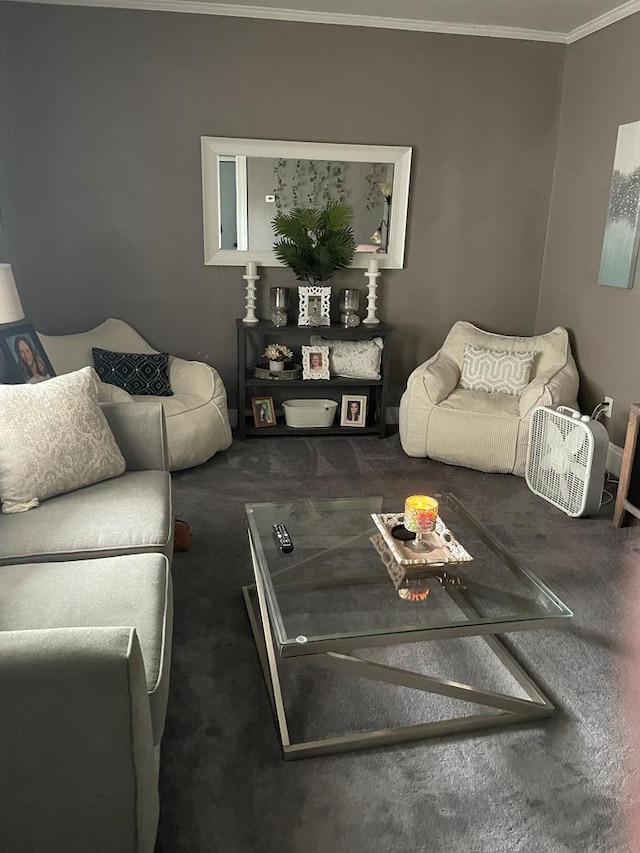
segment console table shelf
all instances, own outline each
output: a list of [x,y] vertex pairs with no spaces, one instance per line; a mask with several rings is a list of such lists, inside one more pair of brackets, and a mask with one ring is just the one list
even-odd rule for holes
[[259,379],[249,372],[245,381],[245,386],[270,386],[287,387],[304,386],[308,388],[313,384],[313,387],[332,386],[346,385],[351,386],[382,386],[384,380],[363,380],[338,377],[327,380],[312,380],[294,379],[290,380],[268,379]]
[[[317,327],[287,325],[283,327],[275,327],[272,322],[264,320],[251,324],[236,319],[238,358],[238,436],[241,440],[248,436],[317,435],[347,435],[351,436],[376,434],[384,438],[390,357],[389,345],[392,328],[384,323],[369,326],[362,324],[354,328],[347,328],[339,324]],[[253,371],[268,343],[277,341],[293,348],[309,345],[312,334],[333,340],[372,340],[379,336],[384,342],[381,360],[379,380],[332,377],[327,380],[257,378]],[[286,426],[281,408],[282,401],[291,397],[294,388],[296,398],[316,399],[320,397],[336,400],[338,408],[332,427],[296,428]],[[365,427],[340,427],[340,405],[343,392],[348,393],[349,388],[355,394],[367,397],[367,418]],[[274,402],[278,423],[274,426],[256,428],[250,414],[252,396],[276,396]],[[296,354],[293,359],[300,361]]]
[[[306,435],[330,435],[335,436],[348,435],[352,436],[365,434],[370,435],[379,433],[379,428],[377,425],[358,428],[348,427],[341,427],[335,424],[329,427],[308,428],[295,428],[286,426],[284,422],[284,418],[279,418],[279,422],[276,426],[267,428],[256,428],[253,424],[253,419],[248,417],[245,420],[245,436],[255,436],[264,437],[265,435],[278,436],[289,435],[287,436]],[[339,411],[335,420],[339,422]]]

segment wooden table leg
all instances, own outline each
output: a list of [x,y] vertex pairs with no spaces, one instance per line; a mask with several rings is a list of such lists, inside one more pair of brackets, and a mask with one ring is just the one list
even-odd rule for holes
[[625,522],[628,511],[636,515],[640,515],[640,511],[628,502],[628,495],[636,449],[637,442],[640,425],[640,404],[633,404],[630,409],[629,418],[624,447],[619,482],[613,518],[614,527],[621,527]]

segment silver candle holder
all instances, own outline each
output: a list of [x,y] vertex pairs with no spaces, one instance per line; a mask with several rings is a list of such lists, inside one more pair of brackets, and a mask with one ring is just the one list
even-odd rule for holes
[[361,321],[358,312],[360,301],[360,291],[356,289],[341,289],[339,293],[339,303],[341,323],[348,328],[356,327]]
[[287,326],[288,318],[287,310],[289,306],[289,288],[281,287],[272,287],[270,290],[270,301],[271,319],[274,326],[278,327]]

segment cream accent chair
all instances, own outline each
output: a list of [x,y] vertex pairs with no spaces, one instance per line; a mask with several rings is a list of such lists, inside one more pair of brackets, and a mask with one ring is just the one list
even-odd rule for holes
[[[168,455],[168,468],[173,471],[188,468],[205,462],[217,452],[228,448],[232,441],[227,405],[226,389],[217,371],[208,364],[169,356],[169,376],[173,396],[163,397],[131,395],[116,386],[100,383],[100,402],[128,402],[158,400],[162,405],[165,417]],[[112,318],[93,329],[83,333],[64,336],[49,336],[38,333],[56,373],[61,374],[73,371],[87,365],[93,366],[92,346],[119,352],[152,353],[156,352],[135,330],[122,320]]]
[[[401,446],[410,457],[431,457],[438,461],[488,472],[509,473],[524,476],[530,416],[534,407],[541,405],[568,405],[576,408],[579,379],[566,330],[558,327],[547,334],[530,337],[514,337],[488,333],[464,321],[459,321],[452,328],[439,351],[410,374],[400,404],[399,425]],[[465,390],[458,388],[466,343],[501,351],[534,351],[536,355],[531,371],[530,382],[519,396],[501,393]]]

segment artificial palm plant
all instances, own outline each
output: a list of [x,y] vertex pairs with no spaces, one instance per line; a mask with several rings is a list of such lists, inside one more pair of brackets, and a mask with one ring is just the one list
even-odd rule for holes
[[293,270],[298,280],[307,281],[312,285],[329,280],[335,271],[349,266],[353,258],[355,250],[354,232],[351,226],[353,211],[350,205],[340,202],[331,202],[321,209],[305,208],[295,208],[289,213],[278,213],[272,223],[273,231],[278,238],[274,244],[275,255],[281,262]]

